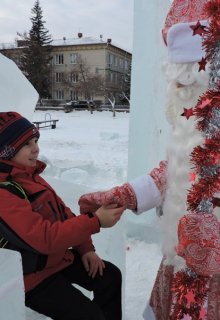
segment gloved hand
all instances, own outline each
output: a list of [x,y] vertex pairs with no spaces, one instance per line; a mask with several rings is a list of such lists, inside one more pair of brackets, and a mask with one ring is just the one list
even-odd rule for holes
[[150,173],[150,175],[153,179],[157,187],[161,193],[163,196],[166,188],[167,178],[167,165],[168,165],[167,161],[161,161],[158,168],[154,168]]
[[107,191],[101,192],[97,192],[86,194],[81,196],[78,202],[78,203],[80,207],[80,213],[92,213],[96,212],[97,209],[103,205],[106,206],[110,204],[117,204],[118,207],[123,207],[127,209],[135,210],[137,205],[136,196],[131,186],[127,183],[125,183],[125,184],[121,186],[117,186]]

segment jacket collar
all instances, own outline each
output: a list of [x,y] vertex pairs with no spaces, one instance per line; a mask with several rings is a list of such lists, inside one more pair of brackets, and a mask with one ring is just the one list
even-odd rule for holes
[[39,174],[43,172],[46,167],[46,164],[43,162],[39,160],[37,160],[36,166],[31,167],[22,165],[17,163],[10,160],[2,160],[1,158],[0,163],[0,180],[5,181],[3,180],[7,180],[10,176],[11,179],[15,179],[17,177],[25,175],[31,176],[35,174]]

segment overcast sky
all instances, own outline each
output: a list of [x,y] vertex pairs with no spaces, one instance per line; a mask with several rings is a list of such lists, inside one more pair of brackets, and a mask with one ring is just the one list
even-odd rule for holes
[[[43,17],[46,22],[45,25],[54,39],[60,39],[64,37],[71,38],[77,37],[77,32],[82,32],[84,36],[98,37],[102,34],[104,39],[111,38],[113,42],[128,50],[132,50],[133,22],[133,0],[47,0],[40,0],[40,4],[43,11]],[[35,0],[0,0],[0,43],[14,42],[17,32],[23,33],[25,31],[29,31],[31,27],[30,16],[31,18],[31,10],[34,6]]]

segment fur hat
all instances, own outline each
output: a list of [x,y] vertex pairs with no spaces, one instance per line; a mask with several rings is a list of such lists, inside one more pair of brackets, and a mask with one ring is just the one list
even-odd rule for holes
[[35,137],[39,138],[39,132],[35,125],[25,118],[18,113],[12,111],[10,112],[4,112],[0,113],[0,159],[10,159],[15,156],[15,155],[31,138]]
[[208,26],[207,19],[207,14],[203,10],[204,5],[210,0],[174,0],[166,18],[165,25],[162,31],[164,41],[167,46],[168,50],[168,58],[169,62],[176,63],[180,63],[199,62],[205,54],[204,54],[202,46],[202,37],[198,34],[193,32],[192,26],[197,26],[198,20],[203,27]]

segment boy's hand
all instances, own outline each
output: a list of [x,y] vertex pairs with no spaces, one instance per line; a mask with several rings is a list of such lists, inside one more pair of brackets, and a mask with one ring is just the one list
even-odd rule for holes
[[111,204],[113,205],[104,206],[100,207],[95,213],[96,216],[98,217],[101,227],[106,228],[114,226],[120,219],[123,212],[126,208],[125,207],[121,207],[117,208],[117,204]]
[[87,274],[93,278],[96,276],[97,272],[99,272],[99,275],[102,276],[103,274],[103,269],[105,268],[105,264],[99,256],[93,251],[89,252],[88,252],[82,256],[82,262],[86,271],[89,273]]

